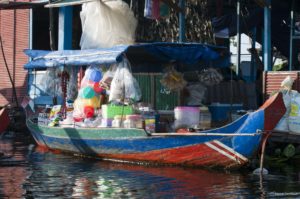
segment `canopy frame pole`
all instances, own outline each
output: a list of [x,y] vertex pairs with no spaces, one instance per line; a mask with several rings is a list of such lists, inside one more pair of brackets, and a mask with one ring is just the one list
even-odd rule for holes
[[293,68],[293,43],[294,29],[294,25],[295,21],[294,17],[295,1],[296,0],[292,0],[291,10],[290,15],[290,42],[289,59],[289,70],[290,72]]
[[263,41],[264,47],[264,70],[267,71],[271,71],[272,69],[272,63],[271,56],[272,52],[271,39],[271,0],[266,0],[267,3],[265,7],[264,8],[264,43]]
[[240,0],[237,0],[237,11],[236,9],[237,13],[237,59],[236,70],[236,74],[239,75],[241,55],[241,40],[240,23],[240,11],[241,13],[240,4]]

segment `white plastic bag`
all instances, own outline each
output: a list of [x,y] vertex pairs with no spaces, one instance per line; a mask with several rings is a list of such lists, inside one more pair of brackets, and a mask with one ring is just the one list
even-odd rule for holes
[[128,62],[125,58],[123,61],[119,63],[113,79],[111,83],[109,99],[110,102],[114,101],[119,102],[128,101],[132,101],[136,102],[140,100],[141,98],[141,91],[137,81],[136,80],[131,73],[129,69],[129,64]]
[[275,128],[275,130],[282,131],[289,131],[288,122],[290,112],[291,108],[291,100],[293,93],[293,91],[284,90],[280,92],[282,92],[284,104],[285,104],[286,112],[278,123]]
[[[291,113],[292,102],[294,99],[296,95],[297,97],[298,92],[294,90],[292,90],[291,91],[294,80],[289,76],[287,76],[281,83],[281,92],[283,96],[283,100],[286,108],[286,112],[279,122],[278,123],[275,128],[275,130],[283,131],[287,131],[291,130],[290,127],[295,130],[296,127],[292,124],[294,123],[293,120],[296,119],[300,119],[300,118],[296,118],[293,116],[291,116],[291,114],[294,115],[296,114]],[[300,125],[299,127],[299,133],[300,131]]]
[[291,76],[287,76],[281,83],[281,85],[282,89],[289,90],[291,90],[294,82],[294,79],[291,78]]
[[130,44],[134,43],[135,37],[135,32],[137,25],[137,21],[134,16],[127,3],[126,3],[121,0],[103,2],[100,0],[84,3],[82,6],[82,10],[80,14],[82,25],[82,34],[80,43],[81,49],[101,48],[110,47],[121,44]]

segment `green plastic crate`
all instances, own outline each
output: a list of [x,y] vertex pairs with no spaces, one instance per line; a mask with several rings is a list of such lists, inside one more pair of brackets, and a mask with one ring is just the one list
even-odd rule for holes
[[112,119],[117,115],[130,115],[134,113],[132,106],[128,106],[112,105],[102,105],[102,109],[101,107],[102,113],[102,117],[108,119]]

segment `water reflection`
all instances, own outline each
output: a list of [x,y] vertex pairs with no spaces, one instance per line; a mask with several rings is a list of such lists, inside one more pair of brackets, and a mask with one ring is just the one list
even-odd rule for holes
[[0,140],[0,152],[4,152],[5,156],[0,158],[0,198],[275,198],[273,197],[281,198],[285,197],[292,198],[300,197],[298,190],[299,184],[299,171],[296,167],[291,167],[285,170],[279,169],[270,171],[271,174],[264,177],[263,182],[258,176],[252,175],[251,171],[226,172],[222,171],[211,171],[198,169],[174,167],[161,167],[125,164],[94,160],[42,151],[37,148],[30,152],[29,143],[21,141],[15,138],[7,138]]

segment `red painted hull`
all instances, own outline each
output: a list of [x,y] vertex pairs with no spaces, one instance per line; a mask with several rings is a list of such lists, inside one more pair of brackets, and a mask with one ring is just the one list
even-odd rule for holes
[[8,112],[6,108],[2,108],[0,111],[0,134],[4,132],[7,128],[10,122]]
[[194,145],[186,147],[181,147],[170,149],[152,151],[148,152],[127,154],[99,154],[99,157],[109,159],[115,159],[127,161],[138,162],[145,162],[146,159],[148,163],[149,162],[154,162],[158,163],[183,165],[187,166],[198,167],[211,167],[234,168],[238,168],[248,163],[249,161],[247,158],[235,152],[231,149],[225,146],[221,143],[216,141],[206,142],[208,143]]

